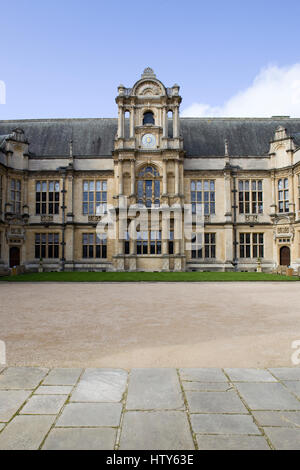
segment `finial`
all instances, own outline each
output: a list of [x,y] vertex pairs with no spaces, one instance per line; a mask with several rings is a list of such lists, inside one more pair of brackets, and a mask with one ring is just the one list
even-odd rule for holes
[[145,68],[142,75],[140,76],[143,78],[156,78],[156,76],[152,68],[148,67],[146,68]]
[[73,142],[72,138],[69,142],[69,155],[72,160],[73,158]]
[[229,155],[228,147],[229,149],[228,143],[228,139],[225,139],[224,142],[225,148],[225,152],[224,154],[227,158]]

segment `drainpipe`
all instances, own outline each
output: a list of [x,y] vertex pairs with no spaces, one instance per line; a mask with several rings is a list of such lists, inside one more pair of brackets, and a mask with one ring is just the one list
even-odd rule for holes
[[238,245],[237,238],[237,209],[237,200],[236,196],[237,192],[236,185],[236,177],[237,176],[233,175],[233,191],[232,189],[233,195],[233,207],[232,205],[233,211],[233,261],[232,263],[234,267],[234,271],[238,271],[238,267],[237,246]]
[[61,192],[62,194],[62,207],[61,205],[62,213],[62,239],[61,244],[62,248],[61,265],[61,271],[63,272],[65,269],[65,236],[66,218],[65,209],[66,211],[65,198],[66,191],[65,187],[66,169],[65,167],[61,167],[60,166],[59,171],[63,178],[63,187]]

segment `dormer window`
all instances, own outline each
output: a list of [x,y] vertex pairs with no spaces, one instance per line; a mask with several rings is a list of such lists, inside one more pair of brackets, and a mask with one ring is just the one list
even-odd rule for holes
[[144,113],[143,118],[143,125],[152,124],[154,125],[155,123],[154,116],[153,112],[149,111],[148,111]]

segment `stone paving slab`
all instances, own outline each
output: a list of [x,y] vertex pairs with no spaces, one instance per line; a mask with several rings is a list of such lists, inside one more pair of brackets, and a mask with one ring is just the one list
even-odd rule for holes
[[268,427],[264,429],[265,433],[268,437],[273,445],[277,450],[300,450],[300,429],[282,428],[276,428]]
[[116,429],[110,428],[53,428],[50,432],[46,439],[44,444],[42,447],[43,450],[114,450],[114,446],[116,437]]
[[252,413],[255,419],[259,425],[263,427],[267,426],[278,427],[296,427],[300,428],[300,411],[291,412],[285,411],[253,411]]
[[210,382],[227,382],[227,378],[221,369],[217,368],[183,368],[178,370],[183,381],[184,380],[191,381]]
[[49,369],[28,367],[8,367],[0,375],[3,387],[0,391],[0,449],[151,449],[159,450],[208,449],[299,449],[300,435],[300,407],[298,371],[300,367],[267,370],[263,369],[202,369],[133,369],[129,372],[121,369]]
[[296,395],[299,400],[300,398],[300,381],[285,381],[287,382],[283,382],[289,390],[290,391]]
[[125,413],[120,445],[120,450],[128,450],[132,449],[141,450],[158,450],[162,449],[166,450],[170,450],[174,449],[179,450],[188,450],[195,449],[186,414],[181,411],[164,411],[144,412],[130,411]]
[[18,415],[5,428],[0,434],[0,450],[37,450],[53,424],[55,416],[32,416],[24,415],[22,416]]
[[34,393],[34,394],[41,395],[68,395],[70,394],[73,388],[73,386],[63,385],[65,386],[52,386],[42,385],[36,389]]
[[12,390],[8,391],[0,390],[0,421],[4,422],[8,422],[12,417],[18,410],[29,396],[30,396],[31,392],[26,390]]
[[232,390],[233,386],[227,382],[198,382],[182,381],[183,390],[188,391],[225,391]]
[[175,369],[132,369],[129,379],[129,384],[126,408],[129,410],[143,410],[166,409],[182,409],[184,406],[180,385],[177,373]]
[[32,389],[36,388],[43,378],[44,378],[48,371],[49,370],[45,368],[23,367],[9,367],[0,374],[0,389],[4,390],[7,389]]
[[197,435],[197,442],[199,450],[271,450],[264,438],[259,436],[225,436]]
[[75,385],[82,371],[82,369],[77,369],[79,368],[74,369],[62,368],[58,368],[51,370],[46,378],[43,382],[43,385]]
[[205,414],[191,414],[191,421],[192,427],[195,433],[214,434],[226,434],[231,435],[235,434],[242,435],[262,435],[258,428],[254,423],[252,417],[247,415]]
[[270,368],[271,373],[276,376],[279,380],[300,380],[300,367],[287,368],[283,367],[281,368]]
[[120,402],[124,393],[126,388],[128,375],[126,371],[114,369],[87,369],[83,374],[80,381],[71,396],[71,401],[78,402]]
[[56,424],[59,427],[99,427],[103,426],[118,427],[120,424],[122,405],[118,403],[69,403],[65,407]]
[[237,383],[236,386],[241,395],[252,410],[300,410],[300,402],[280,383]]
[[186,392],[186,395],[189,407],[191,413],[248,413],[248,411],[238,396],[236,392],[232,390],[227,392]]
[[23,414],[35,414],[39,415],[50,414],[54,414],[54,415],[58,414],[65,403],[67,396],[63,395],[33,395],[28,401],[22,409],[20,413]]
[[226,368],[224,370],[229,377],[232,382],[276,382],[276,379],[267,370],[255,369],[243,368],[245,369],[237,368]]

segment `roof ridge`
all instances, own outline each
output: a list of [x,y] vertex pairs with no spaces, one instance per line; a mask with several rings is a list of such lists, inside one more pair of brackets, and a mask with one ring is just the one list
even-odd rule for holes
[[[217,121],[285,121],[292,122],[290,121],[300,120],[300,117],[237,117],[184,117],[180,116],[180,120],[190,120],[207,121],[212,120]],[[115,117],[92,117],[90,118],[44,118],[20,119],[4,120],[0,120],[0,123],[12,123],[19,122],[17,123],[28,122],[52,122],[57,121],[61,122],[80,121],[115,121],[119,118]]]
[[75,121],[102,120],[116,120],[119,118],[105,118],[101,117],[103,118],[50,118],[30,119],[22,119],[4,120],[0,120],[0,123],[5,123],[24,122],[43,122],[62,121]]

